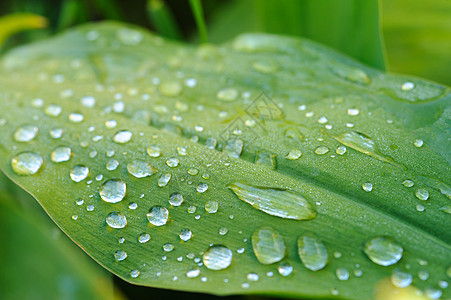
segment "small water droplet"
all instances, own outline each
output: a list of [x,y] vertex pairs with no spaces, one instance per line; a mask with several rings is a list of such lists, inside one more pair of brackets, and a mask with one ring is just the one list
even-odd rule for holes
[[427,280],[429,277],[429,273],[427,271],[423,270],[422,270],[418,272],[418,278],[423,281]]
[[268,59],[263,60],[257,61],[253,63],[252,64],[253,69],[259,72],[267,74],[270,73],[272,73],[278,70],[280,66],[278,62],[274,60]]
[[139,243],[147,243],[151,238],[151,236],[147,233],[143,233],[139,235],[138,239]]
[[294,268],[290,265],[286,263],[282,263],[278,266],[277,270],[278,269],[279,274],[285,277],[290,275],[292,273],[293,269]]
[[31,125],[25,125],[18,128],[17,128],[14,134],[14,140],[17,142],[29,142],[33,140],[38,134],[38,127]]
[[60,106],[54,104],[50,104],[46,109],[45,112],[48,116],[55,117],[59,116],[61,114],[62,110]]
[[70,121],[73,123],[79,123],[83,121],[84,120],[84,116],[82,114],[78,113],[71,113],[68,118],[69,118],[69,122]]
[[179,206],[183,203],[184,199],[182,194],[178,193],[174,193],[170,195],[169,199],[169,203],[173,206]]
[[108,160],[108,161],[106,166],[107,170],[111,171],[116,170],[119,165],[119,162],[115,159],[112,159]]
[[415,86],[413,82],[406,81],[408,82],[404,82],[401,86],[402,91],[408,91],[412,90]]
[[336,275],[338,279],[343,281],[348,280],[350,275],[349,276],[349,271],[345,268],[338,268],[336,271]]
[[72,155],[71,148],[67,147],[59,147],[55,148],[51,155],[51,160],[56,163],[59,163],[69,161]]
[[366,192],[371,192],[373,188],[373,187],[372,183],[363,183],[362,185],[362,189]]
[[208,185],[206,183],[203,183],[199,184],[196,188],[197,192],[202,193],[206,192],[208,188]]
[[244,143],[242,140],[238,139],[229,139],[224,147],[223,151],[232,157],[239,158],[241,154],[243,149]]
[[117,132],[113,138],[114,142],[122,144],[129,142],[131,139],[133,134],[129,131],[127,130],[124,130]]
[[323,155],[329,152],[329,148],[328,148],[324,146],[321,146],[317,147],[314,151],[315,153],[319,155]]
[[422,147],[424,143],[423,140],[420,139],[416,139],[414,142],[414,146],[418,148]]
[[139,271],[135,269],[136,270],[132,270],[130,273],[130,275],[132,278],[136,278],[140,275],[140,271]]
[[237,90],[231,87],[227,87],[222,89],[217,92],[217,98],[222,101],[229,102],[235,101],[237,98],[239,94]]
[[424,201],[428,200],[429,196],[429,192],[425,189],[420,188],[415,191],[415,196],[419,199],[423,201]]
[[338,146],[336,149],[336,153],[340,155],[344,155],[346,153],[347,149],[345,146]]
[[132,29],[126,28],[122,28],[118,30],[117,29],[116,35],[117,39],[123,44],[129,46],[135,46],[141,43],[144,37],[139,31]]
[[359,115],[360,112],[359,111],[357,108],[350,108],[347,110],[347,114],[350,116],[355,116]]
[[410,187],[414,186],[414,182],[411,180],[405,180],[401,183],[406,187]]
[[39,171],[43,164],[43,160],[41,156],[33,152],[22,152],[16,156],[12,159],[11,164],[12,168],[16,174],[21,175],[31,175],[35,174]]
[[89,168],[83,165],[75,165],[70,172],[70,176],[73,181],[78,182],[82,181],[82,180],[86,179],[89,174]]
[[200,274],[201,273],[199,269],[191,269],[193,270],[189,270],[186,274],[187,277],[190,278],[195,278],[199,276]]
[[133,160],[133,161],[127,164],[127,169],[130,174],[137,178],[142,178],[150,176],[156,173],[158,170],[156,169],[148,163],[142,160]]
[[164,82],[159,85],[159,90],[161,94],[162,95],[168,97],[174,97],[178,96],[182,93],[183,89],[183,87],[181,83],[177,81],[167,81],[169,82]]
[[430,299],[438,299],[442,296],[442,292],[441,290],[429,287],[427,288],[426,288],[424,292],[426,296]]
[[228,228],[224,227],[221,227],[219,230],[219,234],[222,235],[226,235],[228,232],[229,231]]
[[168,220],[169,215],[169,211],[165,208],[160,206],[155,206],[151,208],[147,214],[147,217],[150,223],[155,226],[162,226],[166,224]]
[[166,162],[166,163],[168,166],[173,168],[178,166],[180,161],[178,158],[169,158]]
[[158,181],[158,185],[159,187],[163,187],[167,185],[169,182],[172,176],[172,174],[170,173],[166,173],[161,175]]
[[54,128],[56,129],[53,129],[49,131],[50,137],[54,139],[58,139],[62,137],[64,131],[63,130],[59,128]]
[[122,201],[122,200],[125,196],[126,192],[126,184],[123,180],[117,179],[111,179],[106,181],[100,186],[99,193],[103,201],[110,203],[116,203]]
[[187,228],[183,229],[182,229],[179,235],[179,236],[182,241],[186,241],[190,240],[192,236],[192,231]]
[[246,277],[249,281],[254,281],[254,282],[259,280],[259,278],[258,274],[254,273],[248,273]]
[[389,266],[394,264],[398,262],[402,258],[403,250],[402,246],[397,243],[394,239],[390,237],[383,236],[373,238],[366,243],[364,247],[364,253],[368,256],[370,260],[379,265],[384,266]]
[[317,122],[320,124],[324,124],[328,122],[328,119],[324,116],[323,116],[319,118]]
[[294,149],[290,151],[286,157],[286,159],[293,160],[299,159],[301,157],[302,153],[300,150]]
[[204,254],[202,259],[205,266],[206,267],[211,270],[222,270],[228,268],[231,264],[233,255],[232,251],[228,248],[224,246],[220,245],[214,245],[209,248]]
[[217,212],[218,210],[219,205],[217,201],[211,200],[207,200],[207,202],[205,204],[205,209],[208,213],[213,214]]
[[127,254],[126,252],[122,250],[119,250],[114,253],[115,260],[119,262],[125,260],[127,258]]
[[241,182],[235,182],[228,186],[241,200],[251,205],[255,208],[268,214],[283,218],[299,220],[307,220],[315,218],[317,214],[313,206],[301,195],[297,192],[274,188],[258,187],[245,184]]
[[281,235],[271,227],[262,227],[254,232],[251,237],[252,241],[252,245],[254,253],[259,262],[266,265],[275,263],[281,261],[285,257],[286,253],[286,247],[283,239]]
[[175,247],[174,246],[173,244],[167,243],[163,245],[163,249],[165,252],[169,252],[173,251]]
[[106,224],[112,228],[119,229],[124,228],[127,224],[127,220],[125,216],[120,212],[115,211],[108,214],[107,218],[106,216]]
[[306,268],[313,271],[317,271],[323,269],[327,265],[328,261],[328,253],[326,248],[324,244],[320,240],[315,237],[307,235],[299,237],[297,241],[298,251],[299,256],[302,262]]

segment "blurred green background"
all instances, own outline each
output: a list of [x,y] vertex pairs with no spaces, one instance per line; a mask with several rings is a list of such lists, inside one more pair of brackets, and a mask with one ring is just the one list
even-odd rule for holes
[[[410,74],[432,80],[447,85],[451,85],[451,0],[364,0],[210,0],[206,1],[154,0],[1,0],[0,5],[0,17],[18,13],[35,13],[48,19],[47,28],[23,31],[8,38],[2,46],[0,41],[0,55],[15,47],[46,38],[73,26],[86,22],[113,19],[142,26],[174,40],[195,44],[206,38],[202,30],[198,30],[205,20],[208,36],[208,42],[219,43],[226,41],[241,33],[258,31],[306,37],[328,45],[372,66],[392,72]],[[0,299],[121,299],[162,298],[207,299],[220,298],[213,296],[132,286],[103,270],[66,237],[51,221],[36,201],[0,173],[0,257],[7,258],[0,269]],[[261,297],[233,296],[226,299],[256,299]],[[203,12],[192,10],[201,3]]]

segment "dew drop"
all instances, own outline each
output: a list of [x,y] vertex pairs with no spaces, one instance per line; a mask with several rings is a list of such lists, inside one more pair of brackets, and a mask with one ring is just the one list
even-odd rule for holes
[[59,163],[69,161],[72,155],[71,148],[67,147],[59,147],[55,148],[51,155],[51,160],[56,163]]
[[430,299],[439,299],[442,295],[442,291],[438,289],[433,289],[435,288],[427,287],[424,292],[426,296]]
[[107,218],[106,216],[106,224],[112,228],[119,229],[124,228],[127,224],[127,220],[125,216],[120,212],[115,211],[108,214]]
[[84,116],[82,114],[78,113],[71,113],[69,116],[69,121],[71,121],[73,123],[79,123],[83,121],[84,120]]
[[156,173],[158,170],[156,169],[148,163],[142,160],[133,160],[133,161],[127,164],[127,169],[130,174],[137,178],[142,178],[150,176]]
[[348,270],[345,268],[338,268],[336,271],[336,275],[338,279],[343,281],[348,280],[350,275],[349,274]]
[[127,28],[121,28],[116,32],[116,36],[119,41],[123,44],[129,46],[135,46],[141,43],[144,37],[143,36],[139,31]]
[[224,246],[220,245],[214,245],[207,250],[204,254],[202,259],[205,266],[206,267],[211,270],[222,270],[228,268],[231,264],[233,255],[232,251],[228,248]]
[[219,234],[222,235],[226,235],[228,232],[229,231],[228,228],[224,227],[221,227],[219,230]]
[[408,82],[404,82],[401,86],[402,91],[408,91],[412,90],[415,86],[414,83],[410,82],[406,81]]
[[127,254],[126,252],[122,250],[119,250],[114,253],[115,260],[119,262],[125,260],[127,258]]
[[17,128],[14,134],[14,140],[17,142],[29,142],[33,140],[38,134],[38,127],[31,125],[25,125],[18,128]]
[[420,139],[416,139],[414,142],[414,146],[418,148],[422,147],[424,143],[423,140]]
[[73,181],[78,182],[82,181],[82,180],[86,179],[89,174],[89,168],[83,165],[75,165],[70,172],[70,176]]
[[166,224],[168,220],[169,215],[169,211],[165,208],[160,206],[155,206],[151,208],[147,214],[147,217],[150,223],[155,226],[162,226]]
[[414,182],[411,180],[404,180],[402,183],[404,186],[409,188],[410,187],[414,186]]
[[201,273],[199,269],[191,269],[193,270],[189,270],[186,274],[187,277],[190,278],[195,278],[199,276],[200,274]]
[[169,158],[166,162],[166,164],[170,167],[174,168],[178,166],[180,161],[178,158]]
[[186,228],[184,229],[182,229],[179,235],[180,239],[183,241],[187,241],[191,239],[192,235],[192,233],[190,229]]
[[398,262],[402,257],[403,249],[394,239],[390,237],[383,236],[373,238],[366,243],[364,247],[364,253],[368,256],[370,260],[379,265],[384,266],[389,266],[394,264]]
[[106,167],[107,170],[111,171],[116,170],[119,165],[119,162],[115,159],[111,159],[109,160],[108,161]]
[[286,253],[286,247],[283,239],[277,231],[270,227],[262,227],[254,232],[251,237],[252,241],[252,245],[254,253],[259,262],[266,265],[275,263],[281,261],[285,257]]
[[241,154],[243,149],[244,143],[242,140],[238,139],[229,139],[224,147],[223,151],[232,157],[239,158]]
[[140,275],[140,271],[135,269],[136,270],[132,270],[130,273],[130,275],[132,278],[136,278]]
[[217,201],[211,200],[207,200],[207,202],[205,204],[205,209],[208,213],[213,214],[217,212],[219,207],[219,205]]
[[12,158],[11,165],[14,172],[19,175],[32,175],[37,173],[42,166],[43,160],[41,156],[33,152],[23,152]]
[[255,159],[255,163],[259,165],[261,165],[273,170],[276,168],[276,155],[274,154],[263,152],[258,152]]
[[225,102],[231,102],[236,100],[239,94],[237,90],[231,87],[227,87],[229,88],[224,88],[218,91],[216,96],[217,96],[218,99]]
[[191,168],[188,170],[188,174],[194,176],[198,174],[199,172],[199,170],[195,168]]
[[423,201],[424,201],[428,200],[429,196],[429,192],[425,189],[420,188],[415,191],[415,196],[419,199]]
[[359,115],[360,112],[359,111],[357,108],[350,108],[347,110],[347,114],[350,116],[355,116]]
[[159,157],[161,155],[161,151],[162,151],[161,147],[160,147],[156,145],[151,145],[151,146],[147,148],[147,152],[150,157]]
[[270,73],[272,73],[278,70],[280,65],[275,61],[274,60],[270,60],[264,59],[266,60],[257,61],[252,64],[253,69],[259,72],[267,74]]
[[206,183],[202,183],[200,184],[196,187],[197,192],[202,193],[204,193],[206,190],[207,192],[208,186]]
[[103,201],[110,203],[117,203],[121,201],[125,197],[126,191],[126,184],[123,180],[117,179],[111,179],[106,181],[101,185],[101,186],[99,190],[100,197],[101,197]]
[[347,150],[345,146],[338,146],[336,149],[336,153],[339,155],[343,155],[345,154]]
[[318,147],[313,151],[318,155],[323,155],[329,152],[329,148],[328,148],[324,146],[320,146]]
[[138,239],[139,243],[147,243],[151,238],[151,236],[147,233],[143,233],[139,235]]
[[295,149],[293,150],[291,150],[285,158],[291,160],[295,160],[300,158],[302,154],[303,153],[299,150]]
[[174,246],[173,244],[167,243],[163,245],[163,249],[165,252],[169,252],[173,251],[175,247]]
[[169,82],[164,82],[160,84],[159,89],[161,95],[168,97],[174,97],[178,96],[182,93],[183,89],[183,86],[177,81],[167,81]]
[[123,144],[129,142],[131,139],[133,134],[130,131],[126,130],[121,130],[123,131],[118,131],[113,138],[113,141],[117,143]]
[[246,277],[249,281],[254,281],[254,282],[259,280],[259,278],[258,274],[254,273],[248,273]]
[[299,220],[308,220],[316,217],[317,213],[313,206],[303,197],[297,192],[274,188],[260,187],[248,185],[241,182],[234,182],[228,186],[241,200],[251,205],[255,208],[268,214],[271,215],[283,218]]
[[58,139],[62,137],[64,131],[63,130],[59,128],[54,128],[56,129],[53,129],[49,131],[50,137],[54,139]]
[[45,112],[48,116],[55,117],[59,116],[61,114],[62,110],[60,106],[54,104],[50,104],[46,109]]
[[172,174],[170,173],[166,173],[161,175],[158,181],[158,185],[159,187],[163,187],[167,185],[169,182],[172,176]]
[[371,192],[373,188],[373,187],[372,183],[363,183],[362,185],[362,189],[366,192]]
[[277,270],[278,269],[279,274],[285,277],[290,275],[292,273],[293,269],[294,268],[290,265],[286,263],[282,263],[278,266]]
[[184,199],[182,194],[178,193],[174,193],[170,195],[169,199],[169,203],[173,206],[179,206],[183,203]]
[[302,262],[306,268],[312,271],[317,271],[323,269],[327,264],[329,259],[328,256],[328,252],[324,244],[318,239],[315,237],[306,235],[304,236],[300,236],[297,241],[298,251],[299,256]]
[[418,272],[418,278],[423,281],[427,280],[429,277],[429,273],[427,271],[423,270],[422,270]]

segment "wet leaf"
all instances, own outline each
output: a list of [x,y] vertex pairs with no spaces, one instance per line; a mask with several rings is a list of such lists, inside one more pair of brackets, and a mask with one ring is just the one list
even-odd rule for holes
[[[449,290],[444,287],[450,262],[450,215],[444,207],[450,200],[440,191],[449,184],[448,131],[450,94],[447,87],[415,78],[382,73],[359,64],[329,49],[307,40],[260,34],[244,34],[224,45],[186,46],[166,41],[140,29],[115,23],[81,26],[53,39],[15,50],[2,60],[0,88],[0,153],[2,170],[36,198],[60,227],[95,260],[120,277],[135,284],[224,295],[253,293],[286,296],[362,299],[375,298],[381,286],[397,269],[413,275],[412,285],[426,293],[434,292],[449,296]],[[295,199],[302,199],[298,205],[311,207],[311,218],[289,219],[254,208],[246,197],[250,195],[270,209],[283,207],[299,211]],[[350,132],[358,133],[364,139],[341,142],[337,137]],[[245,187],[239,196],[230,187],[239,182]],[[301,235],[315,238],[298,244]],[[394,264],[377,263],[389,257]],[[273,252],[277,259],[267,259]]]

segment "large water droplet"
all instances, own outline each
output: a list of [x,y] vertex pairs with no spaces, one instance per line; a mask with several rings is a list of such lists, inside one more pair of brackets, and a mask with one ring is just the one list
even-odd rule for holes
[[327,265],[328,261],[328,252],[324,244],[320,240],[315,237],[307,235],[299,237],[297,241],[298,251],[299,256],[302,262],[306,268],[313,271],[317,271],[323,269]]
[[106,218],[106,223],[112,228],[119,229],[124,228],[127,224],[127,220],[125,216],[120,212],[116,212],[118,211],[109,213],[107,217]]
[[126,184],[123,180],[117,179],[111,179],[106,181],[100,186],[99,193],[103,201],[110,203],[116,203],[122,201],[122,200],[125,196],[126,192]]
[[16,174],[21,175],[32,175],[37,173],[42,166],[43,160],[41,156],[33,152],[22,152],[12,159],[11,164],[13,170]]
[[51,155],[51,160],[56,163],[59,163],[69,161],[71,157],[72,151],[71,153],[71,148],[67,147],[59,147],[55,148]]
[[38,127],[31,125],[25,125],[18,128],[17,129],[14,134],[14,140],[17,142],[29,142],[33,140],[37,136],[38,132]]
[[168,220],[169,215],[169,211],[165,208],[160,206],[155,206],[151,208],[147,214],[147,217],[150,223],[155,226],[162,226],[166,224]]
[[148,163],[142,160],[133,160],[132,162],[128,163],[127,168],[128,172],[132,175],[137,178],[141,178],[150,176],[156,173],[158,170],[156,169]]
[[277,231],[270,227],[262,227],[254,232],[251,237],[252,241],[252,245],[254,253],[260,263],[265,264],[272,264],[281,261],[285,257],[286,253],[286,247],[283,239]]
[[228,186],[241,200],[251,205],[255,208],[271,215],[283,218],[299,220],[308,220],[316,217],[317,213],[313,206],[303,197],[298,193],[281,189],[251,186],[240,182],[235,182]]
[[82,180],[86,179],[89,174],[89,168],[83,165],[75,165],[70,172],[70,176],[73,181],[78,182],[82,181]]
[[231,265],[233,253],[230,249],[224,246],[220,245],[214,245],[205,252],[203,256],[203,262],[206,267],[211,270],[221,270],[225,269]]
[[397,243],[394,239],[390,237],[383,236],[381,237],[376,237],[370,240],[365,244],[364,249],[365,254],[375,263],[382,266],[389,266],[394,264],[398,262],[402,258],[403,250],[402,246]]

